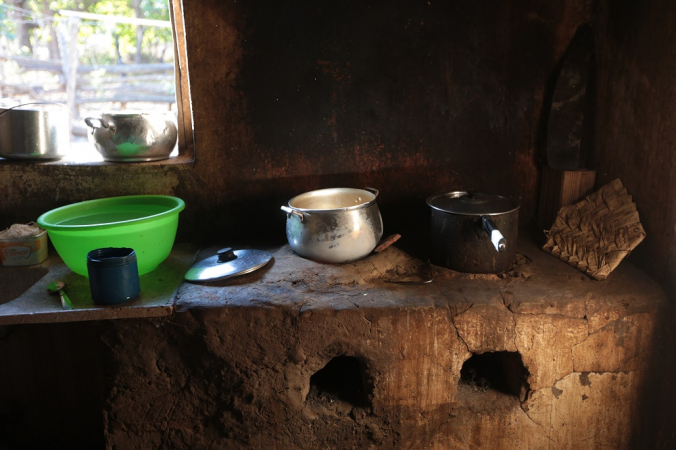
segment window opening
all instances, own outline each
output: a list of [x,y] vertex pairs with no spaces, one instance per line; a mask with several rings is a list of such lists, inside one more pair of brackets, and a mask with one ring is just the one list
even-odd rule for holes
[[[178,126],[180,104],[177,94],[174,33],[170,19],[171,9],[167,0],[98,0],[83,3],[72,0],[59,0],[55,2],[16,0],[12,3],[0,3],[0,107],[6,108],[33,102],[55,102],[67,105],[71,113],[71,148],[65,162],[95,162],[103,159],[94,146],[90,136],[92,129],[84,122],[87,117],[100,117],[102,113],[168,113]],[[178,155],[178,144],[173,149],[172,156]]]

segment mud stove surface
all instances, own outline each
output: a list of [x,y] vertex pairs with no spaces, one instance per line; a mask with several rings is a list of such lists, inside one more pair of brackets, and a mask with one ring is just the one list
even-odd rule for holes
[[109,447],[165,445],[174,448],[477,448],[510,449],[535,448],[628,448],[632,439],[632,418],[640,412],[641,387],[647,378],[651,346],[666,299],[659,286],[626,262],[606,281],[596,282],[524,240],[520,244],[517,265],[506,275],[465,275],[432,266],[434,281],[428,284],[393,284],[387,280],[415,279],[426,266],[394,247],[349,265],[322,265],[298,257],[286,246],[273,252],[274,262],[259,272],[219,285],[182,285],[173,314],[170,318],[111,322],[105,332],[107,369],[104,430]]

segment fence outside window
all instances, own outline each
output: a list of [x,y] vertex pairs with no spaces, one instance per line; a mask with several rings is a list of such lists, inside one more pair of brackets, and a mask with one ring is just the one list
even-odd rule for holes
[[[71,112],[72,145],[81,156],[84,150],[94,161],[100,156],[87,145],[87,128],[83,118],[99,115],[103,112],[133,111],[138,112],[176,111],[176,85],[174,73],[174,49],[170,21],[108,14],[98,14],[85,11],[61,10],[47,14],[16,6],[27,2],[16,1],[12,4],[0,4],[0,21],[11,25],[0,30],[0,107],[9,107],[32,102],[57,102],[66,104]],[[124,0],[139,11],[141,2],[151,0]],[[164,7],[168,19],[168,5],[155,2],[152,7]]]

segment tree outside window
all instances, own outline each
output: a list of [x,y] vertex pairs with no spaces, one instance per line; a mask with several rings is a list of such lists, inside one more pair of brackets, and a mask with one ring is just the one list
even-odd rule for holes
[[85,117],[97,116],[104,112],[131,111],[176,111],[174,67],[174,50],[169,8],[166,0],[58,0],[54,1],[34,0],[10,0],[0,5],[0,107],[9,107],[31,102],[59,102],[71,105],[73,146],[94,151],[87,143],[87,127],[84,122]]

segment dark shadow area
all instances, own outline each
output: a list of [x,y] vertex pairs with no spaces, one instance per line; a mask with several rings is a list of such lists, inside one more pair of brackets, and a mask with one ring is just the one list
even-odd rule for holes
[[334,358],[322,369],[310,377],[310,392],[307,396],[316,400],[328,402],[341,401],[357,407],[365,407],[369,406],[370,389],[367,380],[364,364],[357,357],[341,356]]
[[[643,380],[640,387],[640,400],[635,406],[637,420],[633,422],[630,444],[631,449],[671,449],[676,448],[676,420],[673,413],[676,399],[676,385],[673,380],[676,373],[676,328],[674,324],[676,319],[676,311],[673,304],[664,305],[655,322],[650,345],[651,353],[648,357],[648,361]],[[670,301],[673,303],[675,295],[671,295]]]
[[19,297],[27,290],[35,284],[44,276],[48,273],[48,269],[40,265],[27,267],[25,266],[19,266],[13,267],[3,266],[0,272],[0,285],[2,289],[0,292],[0,305],[11,301]]
[[13,449],[67,448],[72,449],[100,449],[105,448],[101,396],[101,372],[98,354],[99,330],[91,321],[60,324],[16,325],[12,332],[0,337],[0,358],[2,365],[0,372],[0,449]]
[[469,358],[463,365],[461,372],[460,384],[470,385],[481,391],[492,390],[500,393],[517,396],[522,402],[526,399],[529,389],[527,378],[529,373],[523,364],[521,356],[518,352],[489,352],[481,354],[476,354]]

